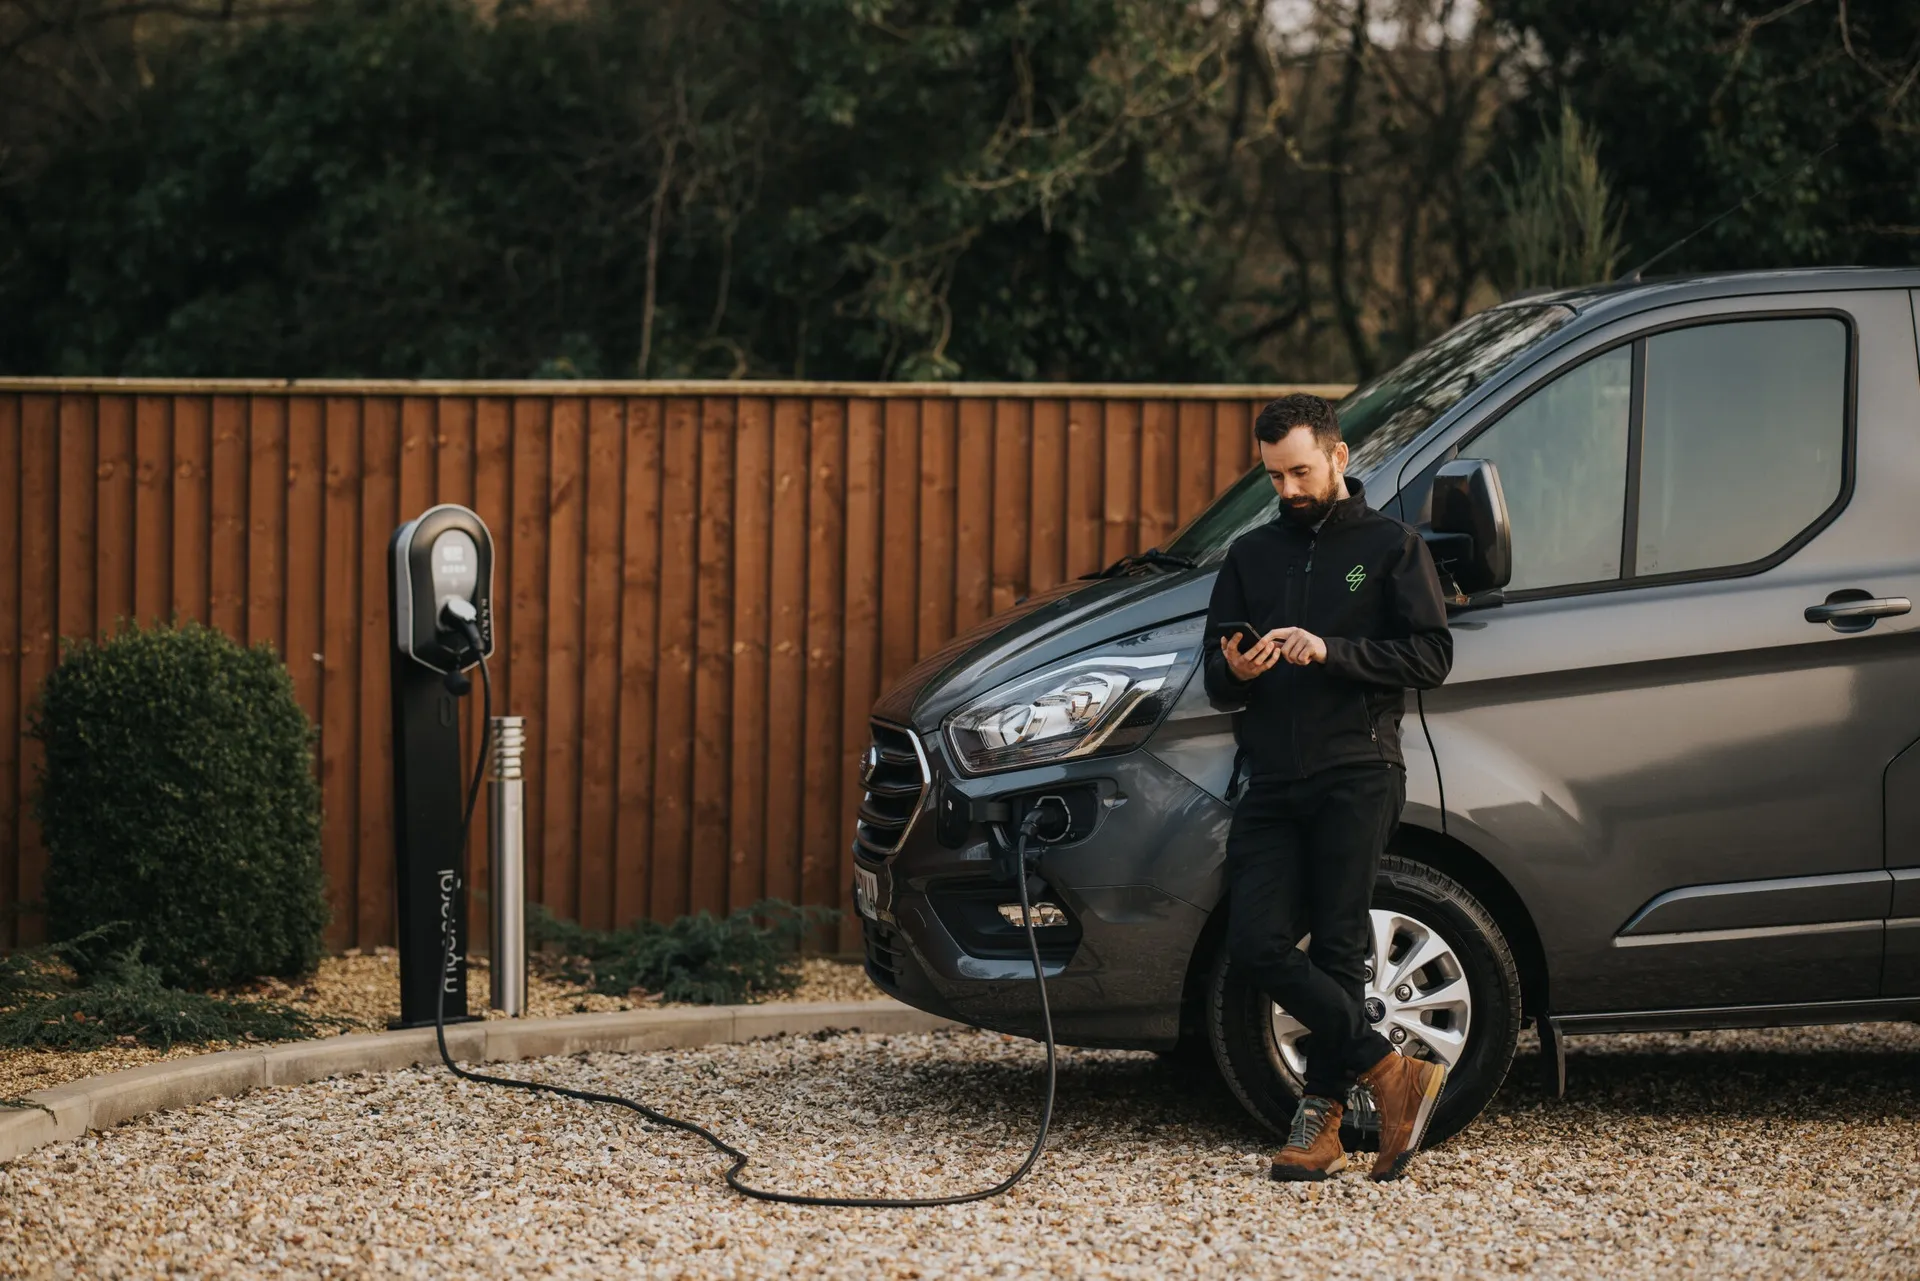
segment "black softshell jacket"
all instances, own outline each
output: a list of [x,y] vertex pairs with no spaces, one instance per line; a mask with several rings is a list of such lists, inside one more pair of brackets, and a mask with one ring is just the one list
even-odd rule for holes
[[[1452,641],[1437,573],[1423,540],[1407,526],[1366,506],[1361,484],[1348,479],[1350,497],[1335,504],[1317,532],[1279,517],[1239,537],[1229,549],[1210,598],[1204,677],[1207,692],[1218,703],[1245,704],[1235,730],[1247,776],[1295,780],[1336,765],[1373,761],[1404,765],[1399,736],[1406,689],[1436,688],[1451,671]],[[1236,681],[1211,634],[1214,627],[1228,621],[1249,621],[1257,632],[1298,625],[1326,641],[1326,662],[1298,667],[1283,660],[1250,682]]]

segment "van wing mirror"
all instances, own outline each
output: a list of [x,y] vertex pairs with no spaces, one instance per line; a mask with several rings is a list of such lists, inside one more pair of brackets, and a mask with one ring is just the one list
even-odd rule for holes
[[1455,606],[1498,603],[1497,593],[1510,581],[1512,569],[1510,522],[1496,464],[1486,459],[1456,459],[1441,466],[1435,474],[1431,492],[1431,522],[1421,531]]

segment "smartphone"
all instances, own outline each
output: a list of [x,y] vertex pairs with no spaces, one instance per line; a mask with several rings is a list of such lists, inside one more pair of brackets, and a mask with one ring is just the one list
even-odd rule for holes
[[1246,621],[1231,620],[1216,625],[1210,629],[1211,643],[1218,647],[1221,640],[1232,636],[1236,631],[1242,635],[1239,647],[1243,653],[1264,633]]

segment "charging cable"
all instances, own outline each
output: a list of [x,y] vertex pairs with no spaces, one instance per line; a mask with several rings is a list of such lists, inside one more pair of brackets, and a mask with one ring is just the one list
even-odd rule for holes
[[[1016,843],[1018,869],[1015,876],[1042,1013],[1046,1056],[1045,1088],[1038,1131],[1027,1157],[1013,1173],[988,1189],[954,1195],[910,1198],[803,1195],[758,1188],[745,1183],[740,1177],[751,1157],[697,1123],[678,1119],[626,1097],[539,1082],[487,1075],[462,1068],[451,1057],[445,1037],[445,981],[437,984],[435,1029],[440,1058],[451,1073],[464,1080],[626,1108],[655,1124],[693,1134],[733,1161],[724,1176],[728,1185],[741,1194],[757,1200],[786,1204],[858,1208],[923,1208],[962,1204],[987,1199],[1007,1192],[1033,1169],[1043,1151],[1050,1127],[1057,1083],[1056,1047],[1044,972],[1037,944],[1026,871],[1027,844],[1044,824],[1059,825],[1066,819],[1064,802],[1045,796],[1030,808],[1019,825]],[[478,658],[483,686],[483,727],[491,727],[491,678],[477,627],[473,620],[448,609],[442,617],[466,636],[469,653]],[[465,881],[466,846],[489,751],[484,739],[465,804],[460,830],[461,884]]]

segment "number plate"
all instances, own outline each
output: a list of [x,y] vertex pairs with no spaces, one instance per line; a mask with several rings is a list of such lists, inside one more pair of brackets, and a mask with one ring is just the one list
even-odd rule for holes
[[855,867],[855,899],[857,909],[865,916],[877,919],[879,888],[877,875],[865,869]]

